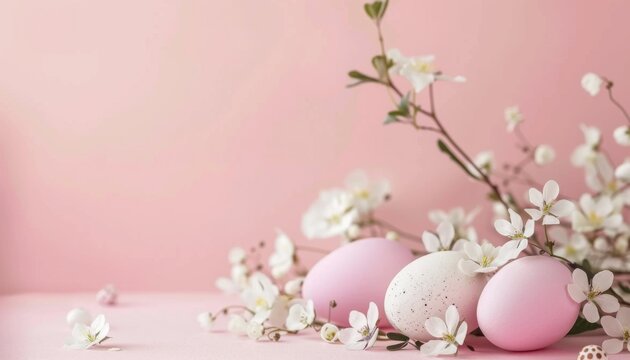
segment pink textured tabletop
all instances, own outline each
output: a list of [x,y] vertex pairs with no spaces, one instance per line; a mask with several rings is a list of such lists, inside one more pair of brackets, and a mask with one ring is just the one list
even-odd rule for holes
[[[94,294],[31,294],[6,296],[0,297],[0,360],[25,359],[51,360],[88,359],[180,360],[193,359],[328,359],[417,359],[423,357],[417,350],[405,350],[392,353],[385,350],[386,344],[379,342],[371,351],[361,352],[346,351],[342,345],[331,345],[324,342],[313,332],[298,336],[286,336],[278,343],[266,342],[255,342],[243,337],[237,337],[223,331],[225,323],[218,323],[215,332],[204,332],[195,321],[198,312],[215,310],[234,301],[222,295],[195,293],[126,293],[121,296],[119,305],[112,307],[101,307],[94,301]],[[475,352],[462,349],[457,359],[576,359],[579,351],[584,345],[601,344],[603,337],[595,335],[567,338],[555,345],[542,351],[522,353],[511,353],[498,350],[481,338],[474,338],[470,341],[476,348]],[[62,346],[71,333],[65,322],[66,312],[75,307],[83,307],[95,315],[101,313],[105,314],[111,326],[111,339],[104,343],[102,348],[84,351],[66,349]],[[610,359],[630,359],[627,353],[611,356]],[[110,347],[119,347],[121,351],[106,351]]]

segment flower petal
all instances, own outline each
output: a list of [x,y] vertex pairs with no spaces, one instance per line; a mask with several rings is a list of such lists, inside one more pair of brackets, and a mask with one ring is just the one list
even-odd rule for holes
[[600,318],[599,313],[597,307],[593,303],[589,301],[584,305],[583,310],[583,314],[586,320],[590,322],[591,323],[596,323],[599,319]]
[[592,281],[592,289],[598,292],[603,292],[607,290],[612,286],[614,279],[614,274],[608,270],[598,272],[593,278]]
[[422,235],[422,239],[425,249],[429,252],[435,252],[439,250],[440,248],[440,242],[436,235],[435,234],[425,231]]
[[616,316],[616,317],[624,328],[630,328],[630,307],[622,307],[624,308],[620,308]]
[[531,237],[534,233],[535,226],[534,221],[530,219],[526,222],[525,227],[523,233],[523,235],[527,238]]
[[559,186],[557,182],[553,180],[548,180],[545,184],[543,188],[543,201],[545,201],[545,203],[550,203],[557,198],[557,197],[559,193]]
[[445,350],[449,344],[445,341],[441,340],[431,340],[426,343],[422,345],[420,350],[422,354],[432,356],[443,354]]
[[431,317],[425,321],[425,328],[433,337],[440,338],[448,332],[446,323],[441,319],[437,317]]
[[606,353],[607,354],[616,354],[622,351],[623,349],[624,342],[622,340],[618,339],[606,339],[602,344],[602,348]]
[[611,316],[603,316],[601,319],[601,324],[604,330],[608,336],[613,337],[623,337],[624,330],[620,322],[615,318]]
[[541,208],[543,207],[543,194],[538,190],[534,188],[530,188],[529,191],[529,199],[532,204]]
[[545,215],[542,223],[544,225],[555,225],[560,224],[560,222],[558,218],[554,216],[550,215]]
[[523,231],[523,224],[521,216],[513,210],[512,209],[508,209],[509,214],[510,218],[510,221],[513,227],[519,231]]
[[480,261],[483,256],[483,252],[482,250],[481,245],[480,245],[471,241],[468,241],[463,244],[463,249],[465,254],[472,260]]
[[551,207],[550,212],[554,215],[558,217],[562,217],[570,215],[571,212],[575,210],[575,206],[571,201],[562,199],[563,200],[559,200]]
[[361,337],[361,336],[357,331],[352,328],[344,328],[346,329],[341,329],[338,333],[338,338],[341,343],[345,344],[349,344],[358,341]]
[[370,330],[374,329],[379,319],[379,311],[377,305],[373,302],[369,302],[369,307],[367,313],[367,323],[368,327]]
[[447,308],[445,316],[445,322],[447,327],[448,333],[453,334],[456,332],[457,326],[459,322],[459,314],[456,307],[457,306],[451,305]]
[[463,345],[465,338],[467,334],[468,326],[467,324],[464,320],[459,327],[457,331],[455,339],[459,345]]
[[585,293],[589,292],[590,288],[587,274],[581,269],[578,268],[573,271],[572,275],[573,283],[578,286],[580,290]]
[[476,271],[480,269],[481,267],[479,264],[471,260],[467,259],[460,259],[458,263],[458,269],[464,274],[468,276],[474,276],[476,275]]
[[494,224],[495,230],[500,234],[504,236],[508,236],[508,237],[514,234],[514,228],[511,223],[504,219],[499,219],[494,222]]
[[455,232],[453,224],[449,222],[443,222],[438,225],[437,230],[442,247],[446,249],[450,248],[451,243],[454,238]]
[[541,211],[537,209],[525,209],[525,211],[534,221],[539,220],[542,216],[543,215],[542,211]]
[[367,326],[367,320],[366,316],[362,313],[354,310],[352,310],[349,315],[349,323],[352,327],[353,328],[358,330],[363,328],[363,327]]
[[613,313],[619,310],[620,307],[619,302],[613,295],[607,294],[602,294],[597,296],[593,301],[600,307],[603,312],[608,313]]
[[567,284],[567,289],[570,296],[576,303],[580,303],[584,302],[587,298],[585,293],[584,292],[577,284],[573,283],[568,285]]

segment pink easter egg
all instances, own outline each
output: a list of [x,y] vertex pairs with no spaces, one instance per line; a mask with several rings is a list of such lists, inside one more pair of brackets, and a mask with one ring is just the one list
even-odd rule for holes
[[576,320],[579,313],[580,306],[570,298],[566,286],[572,282],[571,272],[565,264],[549,256],[527,256],[508,264],[494,275],[485,287],[479,300],[477,311],[477,317],[480,329],[490,342],[503,349],[513,351],[528,351],[544,348],[562,339],[568,332]]
[[348,316],[351,310],[355,310],[365,313],[371,300],[379,307],[380,327],[390,327],[383,309],[383,304],[386,291],[391,280],[402,268],[415,259],[409,248],[397,242],[381,238],[371,238],[356,241],[338,248],[323,258],[310,270],[303,283],[302,293],[304,298],[313,300],[318,318],[326,320],[328,315],[329,304],[333,299],[337,305],[331,312],[331,321],[344,326],[348,326]]

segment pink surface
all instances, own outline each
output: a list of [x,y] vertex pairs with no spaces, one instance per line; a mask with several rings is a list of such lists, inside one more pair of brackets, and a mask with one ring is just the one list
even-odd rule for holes
[[[314,332],[296,337],[285,337],[280,344],[268,342],[259,343],[229,334],[219,329],[213,333],[204,333],[194,320],[199,312],[217,308],[231,301],[227,297],[197,293],[173,294],[146,293],[122,294],[120,307],[101,308],[94,302],[94,294],[73,294],[62,295],[17,295],[0,297],[0,358],[5,360],[40,359],[52,360],[109,359],[157,360],[248,359],[319,359],[342,360],[351,359],[414,359],[423,358],[417,351],[413,350],[390,353],[385,350],[386,343],[377,343],[373,350],[366,352],[346,351],[342,345],[331,345],[323,342]],[[74,306],[84,306],[94,314],[102,311],[110,321],[112,339],[105,343],[106,347],[119,347],[122,351],[114,352],[95,349],[87,351],[63,349],[63,344],[70,331],[64,320],[66,312]],[[509,353],[495,348],[482,339],[476,338],[471,341],[477,351],[473,353],[463,348],[457,359],[525,359],[552,360],[575,359],[580,349],[587,344],[601,344],[603,336],[579,336],[565,339],[559,343],[543,351],[523,353]],[[628,358],[626,354],[611,356],[611,360]]]
[[484,289],[479,300],[477,311],[479,326],[486,337],[495,345],[504,349],[513,351],[536,350],[550,345],[561,339],[568,333],[578,316],[580,306],[568,296],[567,285],[572,282],[571,272],[564,264],[548,256],[529,256],[517,260],[507,265],[492,277]]
[[[380,124],[392,104],[382,89],[370,86],[348,91],[346,72],[351,69],[369,70],[371,56],[378,52],[375,29],[362,11],[363,0],[269,1],[142,0],[132,1],[20,0],[0,3],[0,292],[95,290],[110,282],[122,289],[173,290],[210,288],[217,275],[229,273],[225,255],[231,246],[272,239],[278,226],[301,243],[300,217],[321,188],[340,184],[347,173],[359,167],[392,180],[394,201],[382,208],[382,216],[417,234],[428,228],[427,210],[462,205],[469,209],[485,202],[486,189],[470,181],[436,149],[434,134],[416,134],[408,128]],[[611,131],[624,120],[603,96],[591,98],[579,87],[580,77],[587,71],[600,72],[614,80],[617,97],[627,105],[630,100],[630,53],[627,46],[629,2],[621,0],[592,1],[502,0],[396,0],[390,8],[383,28],[389,47],[399,47],[407,54],[436,54],[438,66],[449,74],[465,74],[468,84],[438,84],[437,110],[470,154],[493,146],[499,162],[516,156],[513,139],[505,133],[504,107],[519,104],[527,119],[522,128],[533,142],[558,144],[558,162],[551,167],[532,171],[544,180],[551,177],[558,179],[564,193],[574,196],[583,188],[582,171],[567,164],[571,149],[583,140],[576,124],[583,122],[603,127],[605,145],[612,144]],[[487,205],[478,222],[481,237],[494,237]],[[607,150],[617,162],[627,153],[612,145]],[[329,239],[316,245],[329,248],[339,243]]]
[[[385,314],[383,305],[386,291],[391,281],[398,272],[416,258],[408,248],[399,243],[381,238],[371,238],[354,242],[341,247],[322,259],[311,269],[304,282],[302,290],[304,299],[313,300],[316,312],[320,317],[328,314],[329,302],[334,299],[338,306],[331,312],[331,318],[337,323],[348,326],[348,316],[351,310],[358,310],[366,313],[370,302],[376,302],[380,314]],[[390,326],[386,317],[382,315],[380,324],[384,327]]]

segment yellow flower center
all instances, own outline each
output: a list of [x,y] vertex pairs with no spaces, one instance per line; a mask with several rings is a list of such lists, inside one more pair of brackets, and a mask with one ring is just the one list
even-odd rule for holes
[[593,301],[597,296],[601,294],[601,293],[595,290],[591,290],[587,295],[587,299],[590,301]]
[[364,337],[365,337],[369,336],[370,332],[368,327],[366,326],[361,329],[360,334]]
[[427,62],[419,61],[421,62],[416,62],[414,65],[415,70],[422,73],[433,73],[434,71],[433,66],[431,63]]
[[255,302],[256,307],[259,308],[268,308],[268,302],[262,297],[258,297]]
[[455,336],[451,334],[445,334],[442,339],[448,343],[450,344],[454,344],[456,341]]
[[481,260],[481,264],[480,262],[481,267],[488,267],[494,259],[493,257],[489,257],[485,255],[484,255]]
[[370,192],[366,189],[359,189],[355,191],[355,196],[360,199],[368,199],[370,195]]
[[590,212],[588,215],[588,218],[589,222],[595,226],[599,227],[600,226],[603,224],[603,218],[598,215],[598,214],[594,212]]

